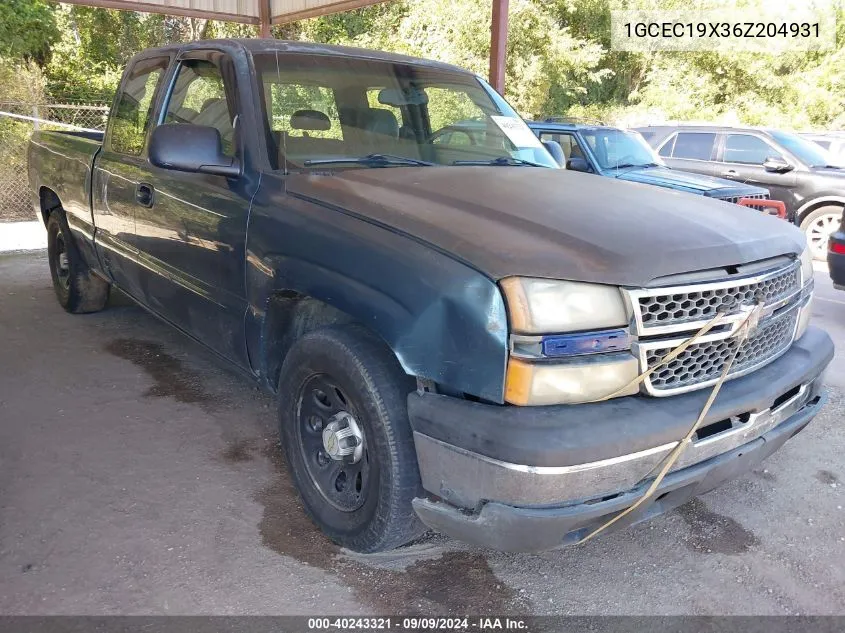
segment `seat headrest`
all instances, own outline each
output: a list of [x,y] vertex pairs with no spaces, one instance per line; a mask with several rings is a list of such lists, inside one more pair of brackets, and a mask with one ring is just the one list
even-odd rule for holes
[[371,132],[397,138],[399,134],[399,126],[395,115],[389,110],[377,108],[371,108],[367,114],[365,129]]
[[331,123],[329,117],[324,113],[316,110],[304,109],[293,112],[290,121],[290,127],[293,129],[313,131],[325,131],[331,129]]

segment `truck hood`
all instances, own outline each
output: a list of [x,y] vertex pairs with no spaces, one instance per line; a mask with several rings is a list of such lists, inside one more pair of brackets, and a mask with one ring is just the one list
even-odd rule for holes
[[369,169],[352,169],[321,174],[291,174],[287,179],[287,193],[329,208],[351,214],[420,240],[470,265],[494,279],[519,275],[633,286],[644,286],[657,277],[751,262],[789,253],[800,253],[805,244],[802,233],[782,220],[742,207],[684,193],[563,170],[525,167],[397,167]]
[[729,197],[769,193],[765,189],[724,179],[675,170],[665,167],[644,167],[622,170],[616,173],[609,169],[605,174],[625,181],[634,182],[675,189],[712,197]]

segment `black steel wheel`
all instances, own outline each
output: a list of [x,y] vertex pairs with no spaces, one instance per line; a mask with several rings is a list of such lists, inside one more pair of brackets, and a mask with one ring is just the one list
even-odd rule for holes
[[54,290],[58,301],[65,310],[72,313],[87,313],[102,310],[107,303],[111,284],[92,272],[79,252],[69,228],[63,210],[52,211],[47,223],[48,249],[48,259]]
[[407,414],[407,395],[415,388],[414,381],[405,374],[392,352],[380,339],[358,325],[320,329],[307,333],[294,344],[284,360],[279,379],[279,407],[280,435],[289,471],[308,515],[327,536],[340,545],[359,552],[387,551],[410,541],[425,530],[412,508],[411,501],[422,492],[412,433]]
[[333,378],[325,374],[318,374],[308,378],[303,385],[298,398],[298,439],[303,462],[314,485],[329,504],[341,511],[352,512],[363,506],[368,492],[369,476],[369,459],[364,432],[356,417],[356,407]]

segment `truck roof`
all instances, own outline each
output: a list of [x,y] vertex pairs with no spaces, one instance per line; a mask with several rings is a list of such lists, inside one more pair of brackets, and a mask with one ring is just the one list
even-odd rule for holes
[[201,40],[182,44],[175,44],[153,49],[148,49],[139,54],[146,57],[156,53],[169,53],[175,51],[210,48],[235,49],[245,50],[251,54],[264,53],[277,51],[286,53],[352,57],[387,62],[413,64],[457,72],[475,74],[463,68],[451,64],[399,54],[354,47],[324,44],[320,43],[264,38],[230,38],[224,39]]

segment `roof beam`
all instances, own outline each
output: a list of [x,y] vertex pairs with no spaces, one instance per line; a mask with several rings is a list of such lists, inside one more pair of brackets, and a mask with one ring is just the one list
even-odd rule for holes
[[150,2],[126,0],[60,0],[64,3],[103,8],[163,14],[194,18],[219,20],[249,24],[259,24],[259,17],[245,14],[209,10]]

